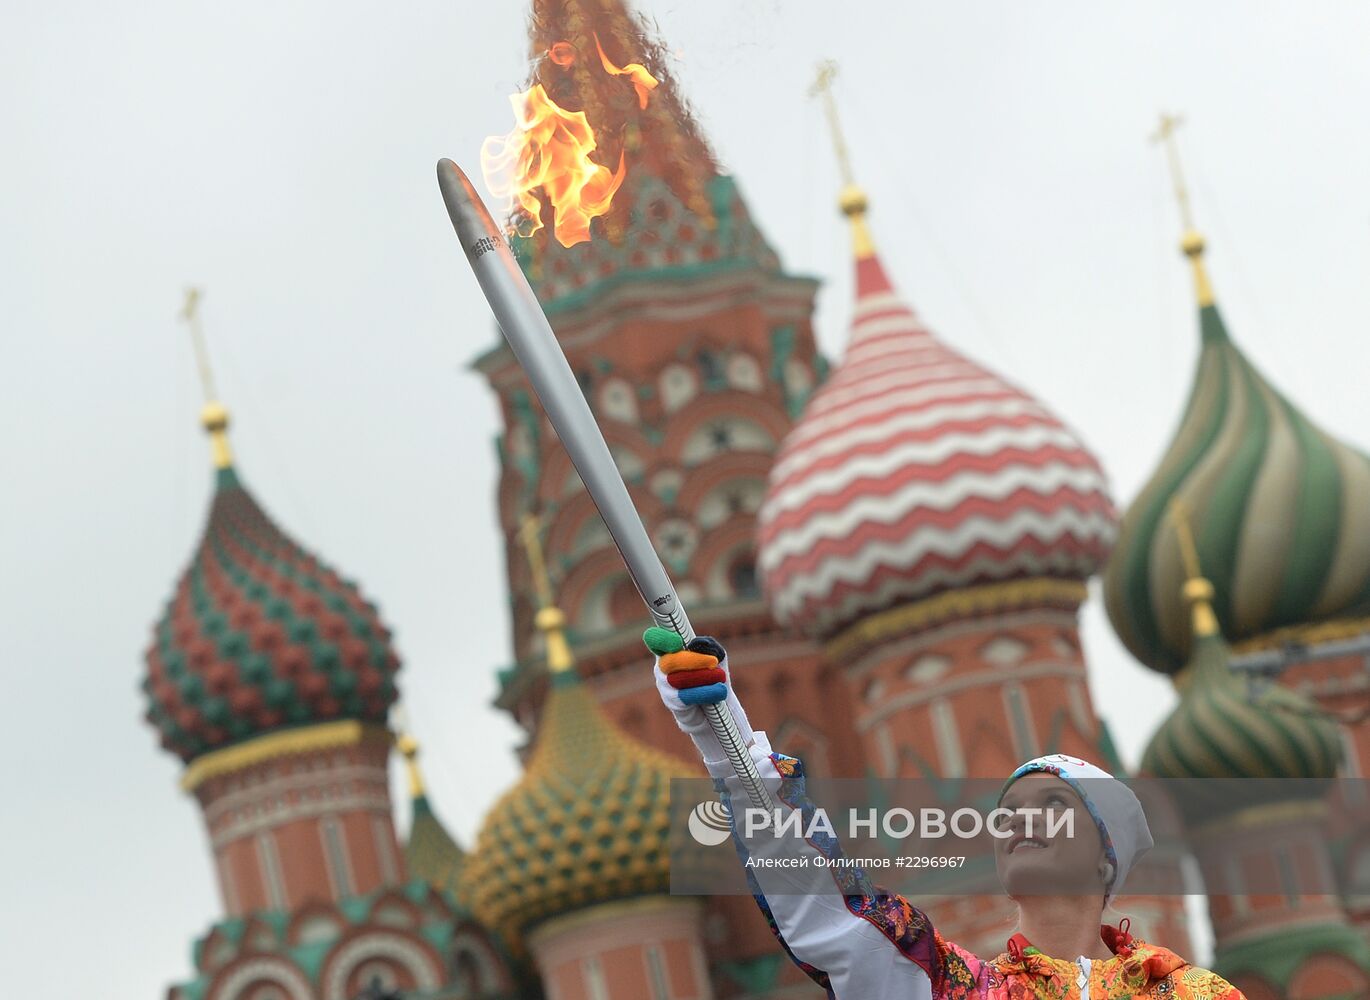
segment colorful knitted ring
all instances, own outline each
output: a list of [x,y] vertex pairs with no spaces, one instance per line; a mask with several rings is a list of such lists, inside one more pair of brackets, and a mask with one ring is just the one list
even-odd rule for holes
[[673,672],[667,675],[667,681],[673,687],[679,689],[690,688],[719,683],[726,683],[727,679],[725,671],[718,667],[706,669]]
[[725,700],[727,696],[727,685],[722,682],[700,687],[687,688],[680,691],[680,698],[686,705],[716,704]]
[[678,672],[703,670],[717,668],[719,664],[719,659],[713,655],[686,650],[660,657],[659,666],[663,673],[670,675]]

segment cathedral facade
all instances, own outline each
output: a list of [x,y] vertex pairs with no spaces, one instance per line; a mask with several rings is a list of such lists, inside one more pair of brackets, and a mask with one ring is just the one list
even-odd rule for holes
[[[600,158],[633,164],[592,241],[563,248],[547,228],[512,241],[696,628],[727,646],[739,695],[776,747],[829,776],[1003,778],[1022,760],[1059,750],[1122,769],[1091,699],[1077,617],[1091,578],[1103,575],[1109,617],[1141,663],[1175,677],[1181,705],[1153,739],[1142,767],[1155,776],[1325,778],[1370,767],[1363,678],[1370,625],[1370,460],[1317,428],[1247,361],[1221,323],[1195,234],[1184,239],[1199,282],[1201,356],[1193,393],[1171,448],[1141,496],[1120,513],[1100,461],[1045,403],[923,324],[880,259],[864,192],[850,182],[838,201],[851,226],[856,293],[844,356],[830,365],[814,345],[814,279],[788,273],[675,89],[657,45],[623,0],[532,0],[533,77],[558,104],[604,124]],[[642,643],[643,607],[610,537],[512,353],[501,343],[474,360],[500,411],[497,525],[504,536],[513,664],[500,670],[498,703],[526,732],[524,778],[495,804],[470,852],[449,836],[422,780],[414,738],[390,730],[399,666],[378,611],[356,587],[278,528],[245,488],[228,449],[226,412],[215,401],[205,412],[217,484],[204,535],[158,626],[146,662],[147,720],[185,765],[183,787],[200,802],[224,913],[194,944],[194,972],[168,1000],[513,1000],[779,1000],[820,994],[782,952],[751,899],[670,897],[666,813],[670,778],[702,775],[693,745],[664,716]],[[1328,894],[1270,902],[1235,894],[1210,900],[1219,970],[1255,1000],[1333,998],[1370,988],[1366,898]],[[1273,829],[1235,811],[1225,832],[1192,831],[1200,864],[1216,864],[1233,845],[1370,873],[1370,855],[1350,841],[1330,853],[1311,821]],[[979,954],[998,954],[1013,927],[1004,899],[970,896],[938,903],[938,929]],[[1185,953],[1190,939],[1181,898],[1120,899],[1137,932]],[[1232,682],[1238,670],[1276,677],[1300,707],[1280,715],[1248,705]],[[409,840],[398,841],[385,773],[396,742],[410,770]],[[650,101],[559,44],[618,63],[645,63],[660,82]],[[1299,942],[1271,959],[1272,940]]]

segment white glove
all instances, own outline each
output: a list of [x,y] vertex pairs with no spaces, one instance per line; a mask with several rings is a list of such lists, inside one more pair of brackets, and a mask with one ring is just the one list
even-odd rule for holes
[[662,701],[671,712],[679,728],[690,736],[707,765],[724,763],[728,759],[701,706],[708,704],[722,704],[732,715],[745,745],[754,745],[755,738],[744,711],[733,690],[726,652],[718,641],[701,635],[685,645],[676,633],[660,627],[652,627],[644,635],[644,641],[657,658],[654,667],[654,676]]

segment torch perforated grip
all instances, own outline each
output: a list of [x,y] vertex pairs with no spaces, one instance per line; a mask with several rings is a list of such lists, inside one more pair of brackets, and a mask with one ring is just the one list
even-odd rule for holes
[[[639,517],[607,445],[545,315],[505,239],[467,177],[451,160],[441,159],[437,168],[438,180],[452,223],[469,263],[505,337],[525,373],[605,523],[655,623],[676,631],[687,642],[696,637],[689,619]],[[772,810],[773,803],[726,704],[700,706],[755,807]]]

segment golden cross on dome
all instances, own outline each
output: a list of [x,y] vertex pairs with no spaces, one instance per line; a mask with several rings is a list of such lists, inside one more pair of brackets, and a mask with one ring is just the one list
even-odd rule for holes
[[1186,230],[1194,230],[1194,225],[1188,191],[1185,181],[1176,136],[1178,130],[1184,123],[1183,117],[1176,114],[1161,113],[1157,131],[1151,137],[1151,142],[1164,146],[1166,153],[1176,197],[1179,204],[1182,223]]
[[855,254],[859,259],[874,256],[874,246],[865,219],[868,202],[865,192],[855,182],[848,149],[832,89],[832,84],[838,73],[838,64],[833,60],[825,60],[818,65],[815,79],[809,90],[810,96],[821,98],[827,119],[843,185],[839,200],[840,209],[850,219]]
[[1184,233],[1182,237],[1181,248],[1192,264],[1198,301],[1200,306],[1210,306],[1214,301],[1210,283],[1202,259],[1206,242],[1195,227],[1188,188],[1185,181],[1176,134],[1185,121],[1181,115],[1162,113],[1157,128],[1150,140],[1165,147],[1175,195],[1179,206]]
[[821,98],[828,123],[841,177],[845,185],[851,186],[855,185],[849,154],[832,90],[832,84],[839,71],[838,64],[833,60],[826,60],[818,64],[815,80],[809,89],[810,96]]
[[544,633],[546,662],[549,672],[558,674],[574,668],[574,658],[565,635],[565,615],[553,602],[551,583],[541,542],[542,521],[531,512],[525,515],[520,534],[528,559],[539,606],[535,619],[535,626]]
[[191,287],[186,290],[180,317],[189,327],[198,370],[205,399],[201,412],[201,423],[210,435],[213,460],[216,468],[225,469],[232,465],[232,456],[227,437],[229,421],[228,411],[219,401],[208,356],[207,345],[200,319],[199,307],[203,296],[203,289]]
[[1183,587],[1183,595],[1192,605],[1193,634],[1196,638],[1218,634],[1218,623],[1212,606],[1213,590],[1212,585],[1203,575],[1194,535],[1188,506],[1183,499],[1176,497],[1169,504],[1170,518],[1174,527],[1181,556],[1185,569],[1186,581]]
[[411,799],[419,799],[426,795],[426,787],[417,759],[420,751],[420,745],[410,730],[407,712],[402,704],[397,704],[393,710],[395,735],[395,744],[405,761]]
[[188,287],[185,293],[185,298],[180,317],[189,327],[198,370],[206,401],[214,401],[218,399],[208,358],[208,352],[199,313],[200,304],[204,294],[202,288]]
[[1170,502],[1170,513],[1176,531],[1178,543],[1187,578],[1197,578],[1203,576],[1194,538],[1187,503],[1177,496]]
[[540,538],[542,528],[541,519],[531,512],[525,515],[520,531],[521,540],[525,548],[538,598],[539,608],[552,605],[552,596],[550,579]]

